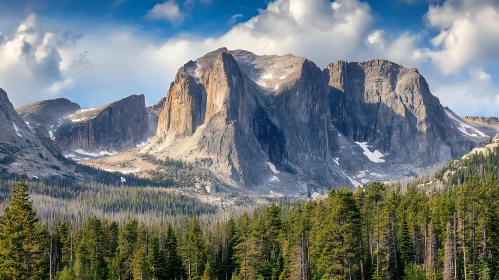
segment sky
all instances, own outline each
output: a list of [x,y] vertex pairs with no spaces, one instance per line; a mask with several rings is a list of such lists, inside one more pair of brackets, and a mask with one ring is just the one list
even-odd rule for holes
[[417,68],[426,79],[432,92],[442,103],[461,115],[499,116],[499,0],[234,0],[0,0],[0,87],[6,91],[15,108],[37,100],[63,97],[68,98],[86,108],[103,105],[134,94],[144,94],[148,105],[154,104],[165,96],[178,69],[184,64],[220,47],[249,50],[257,54],[292,54],[305,57],[315,62],[321,68],[338,60],[361,61],[372,59],[387,59],[411,68]]

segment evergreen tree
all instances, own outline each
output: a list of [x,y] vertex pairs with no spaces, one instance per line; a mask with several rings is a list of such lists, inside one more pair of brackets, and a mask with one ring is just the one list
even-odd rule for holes
[[208,262],[205,266],[205,269],[202,277],[201,280],[211,280],[215,279],[213,277],[213,273],[211,267],[209,263]]
[[28,187],[23,179],[18,184],[12,192],[12,201],[10,207],[6,207],[4,211],[4,216],[0,217],[0,279],[10,280],[39,279],[43,279],[47,278],[47,266],[45,250],[46,242],[46,236],[44,231],[39,227],[36,212],[33,208],[28,193]]
[[165,247],[165,249],[163,253],[163,257],[165,261],[165,266],[166,274],[170,277],[167,279],[182,279],[185,274],[182,264],[182,258],[179,252],[179,245],[177,237],[171,226],[168,226],[167,237]]

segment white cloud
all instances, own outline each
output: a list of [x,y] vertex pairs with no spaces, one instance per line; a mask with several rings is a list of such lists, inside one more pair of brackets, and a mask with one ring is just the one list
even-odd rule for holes
[[493,84],[490,74],[486,73],[481,67],[468,69],[467,74],[462,76],[457,77],[452,80],[439,83],[435,83],[434,89],[433,93],[439,96],[442,103],[462,115],[474,115],[481,114],[486,116],[498,114],[497,107],[499,104],[499,90]]
[[216,38],[194,39],[177,38],[169,40],[151,52],[157,59],[165,62],[169,61],[173,65],[180,66],[189,59],[197,58],[208,52],[223,46],[232,49],[247,49],[258,54],[285,54],[290,53],[301,56],[305,56],[322,66],[340,59],[354,59],[357,51],[365,48],[363,41],[367,35],[374,19],[371,13],[371,8],[365,3],[349,0],[338,0],[332,4],[327,0],[279,0],[268,4],[267,9],[261,10],[259,14],[248,21],[237,25],[221,37]]
[[153,20],[166,20],[174,24],[178,25],[182,24],[184,18],[184,14],[182,14],[178,5],[175,0],[169,0],[161,4],[157,4],[146,14],[146,18]]
[[468,67],[475,67],[478,65],[495,63],[499,62],[499,52],[496,51],[499,44],[499,2],[492,0],[448,0],[440,5],[431,5],[426,15],[426,19],[429,26],[439,30],[439,34],[432,39],[433,49],[427,53],[435,62],[442,71],[447,74],[457,72],[462,69]]
[[12,102],[17,105],[43,98],[49,98],[55,96],[63,89],[71,85],[70,80],[65,74],[61,66],[61,50],[66,44],[64,36],[50,32],[45,32],[39,29],[37,18],[34,14],[30,14],[18,27],[13,33],[0,40],[0,86],[7,91]]
[[[87,30],[83,38],[48,32],[33,31],[28,19],[18,31],[4,40],[0,36],[0,46],[9,46],[8,51],[23,49],[29,50],[30,63],[21,55],[4,55],[8,52],[1,49],[0,81],[11,81],[10,87],[18,92],[33,92],[33,96],[16,98],[29,100],[45,98],[62,91],[69,95],[84,93],[89,106],[96,106],[131,94],[145,93],[150,105],[164,96],[179,67],[189,61],[221,47],[232,49],[246,49],[258,54],[292,54],[306,57],[322,67],[337,60],[361,61],[376,58],[388,59],[409,67],[418,67],[427,79],[434,94],[460,114],[477,114],[485,111],[483,106],[494,104],[498,93],[493,83],[493,77],[484,70],[499,57],[499,53],[495,52],[497,27],[497,6],[492,1],[478,0],[477,5],[471,5],[471,0],[448,0],[440,5],[432,5],[425,18],[428,26],[438,31],[428,48],[419,48],[427,33],[403,33],[396,35],[387,30],[373,28],[374,18],[369,4],[356,0],[337,0],[332,3],[328,0],[275,0],[248,21],[237,24],[222,36],[202,38],[184,34],[165,40],[158,39],[131,27],[102,26]],[[179,23],[185,18],[176,1],[170,0],[154,7],[146,16],[151,19],[164,19]],[[41,83],[42,78],[32,74],[40,65],[53,65],[55,76],[50,82]],[[29,84],[33,84],[30,89],[43,88],[39,91],[22,89]],[[3,73],[17,73],[14,79]],[[26,48],[19,42],[28,42]],[[34,92],[43,94],[34,97]]]

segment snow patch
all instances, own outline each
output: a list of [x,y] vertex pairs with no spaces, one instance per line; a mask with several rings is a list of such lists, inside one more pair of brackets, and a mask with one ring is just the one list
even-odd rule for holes
[[118,154],[119,153],[115,152],[102,151],[98,153],[95,153],[87,152],[81,149],[74,150],[76,153],[88,156],[95,157],[110,156]]
[[51,140],[54,141],[55,141],[56,138],[54,136],[53,131],[49,131],[49,135]]
[[275,176],[273,176],[268,180],[271,182],[280,182],[279,178],[278,177],[274,175]]
[[[445,111],[448,117],[458,122],[461,125],[458,128],[461,132],[462,133],[468,136],[475,137],[488,137],[487,135],[480,131],[476,128],[462,121],[457,118],[451,113],[446,110]],[[476,133],[470,133],[468,130],[475,132]]]
[[286,79],[287,76],[282,76],[278,79],[282,80]]
[[364,178],[367,174],[368,170],[363,170],[365,171],[359,171],[359,174],[355,177],[358,178]]
[[370,182],[370,180],[366,179],[361,179],[361,183],[364,184],[366,184]]
[[277,91],[278,90],[280,85],[276,85],[274,89],[275,90]]
[[362,184],[357,181],[348,176],[347,177],[354,187],[358,187]]
[[337,165],[341,165],[339,163],[339,158],[334,158],[333,160]]
[[23,137],[19,129],[15,123],[13,123],[13,127],[16,133],[19,137]]
[[278,174],[280,173],[276,168],[276,166],[270,162],[267,162],[267,164],[270,168],[274,174]]
[[364,155],[367,157],[373,162],[377,163],[381,163],[385,162],[385,160],[381,158],[385,156],[380,152],[377,150],[376,149],[373,153],[369,150],[369,146],[367,142],[354,142],[359,145],[363,150]]

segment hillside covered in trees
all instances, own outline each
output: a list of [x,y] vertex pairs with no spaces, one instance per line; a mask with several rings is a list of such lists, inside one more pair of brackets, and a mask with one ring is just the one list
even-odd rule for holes
[[[70,220],[43,227],[32,215],[31,222],[13,226],[22,216],[21,207],[30,214],[31,204],[27,199],[26,186],[21,182],[13,193],[12,207],[6,209],[0,221],[0,279],[107,279],[427,279],[499,279],[499,183],[497,179],[497,153],[492,153],[488,157],[478,154],[450,164],[441,172],[437,172],[437,177],[447,177],[444,183],[432,188],[429,183],[409,185],[402,193],[397,185],[371,183],[353,191],[345,188],[331,191],[327,198],[304,202],[277,202],[229,217],[209,218],[192,211],[182,223],[158,222],[147,225],[133,217],[118,221],[90,216],[78,227]],[[36,252],[41,256],[32,262],[37,269],[27,270],[13,265],[15,256],[30,248],[12,246],[20,239],[25,237],[32,248],[44,248]],[[26,275],[38,275],[31,278],[15,276],[16,268]]]

